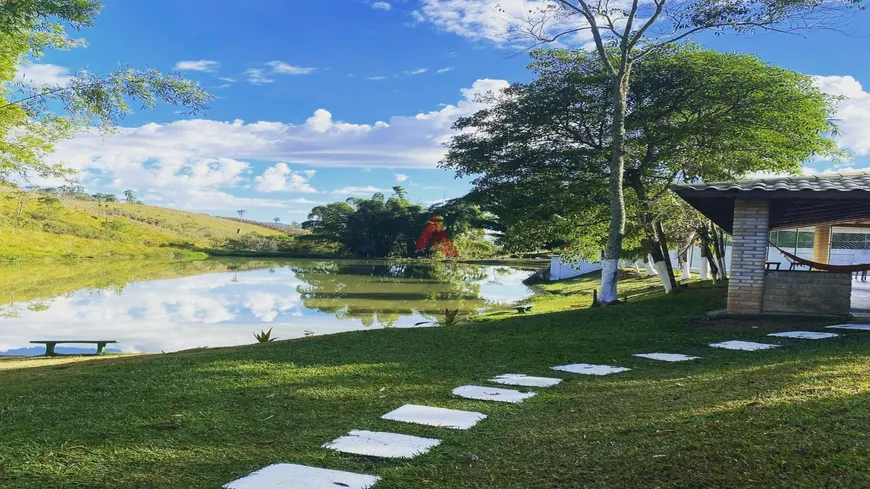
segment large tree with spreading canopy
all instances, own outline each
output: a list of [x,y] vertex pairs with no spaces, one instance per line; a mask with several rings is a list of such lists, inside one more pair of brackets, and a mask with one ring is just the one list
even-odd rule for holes
[[807,29],[841,27],[844,16],[861,7],[861,0],[545,0],[542,7],[530,9],[524,17],[512,20],[509,32],[513,37],[543,43],[574,41],[590,43],[610,86],[606,110],[610,113],[609,122],[608,161],[605,169],[609,187],[609,217],[606,246],[604,251],[600,300],[605,304],[617,300],[618,265],[626,223],[626,204],[623,181],[625,175],[627,99],[635,65],[641,59],[701,32],[794,32]]

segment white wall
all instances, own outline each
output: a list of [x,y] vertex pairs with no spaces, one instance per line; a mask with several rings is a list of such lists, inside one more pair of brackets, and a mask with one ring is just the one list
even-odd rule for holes
[[579,262],[572,266],[566,263],[559,257],[552,257],[550,265],[550,281],[565,279],[592,272],[601,270],[601,265],[598,263]]

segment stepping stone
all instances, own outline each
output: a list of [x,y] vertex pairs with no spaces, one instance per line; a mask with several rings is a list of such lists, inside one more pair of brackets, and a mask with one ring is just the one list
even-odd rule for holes
[[843,324],[839,325],[826,326],[827,328],[838,329],[853,330],[862,331],[870,331],[870,324]]
[[789,332],[784,332],[768,334],[767,336],[774,337],[780,337],[802,339],[811,339],[815,340],[832,338],[840,335],[833,333],[829,333],[806,331],[791,331]]
[[468,385],[457,387],[452,392],[454,395],[468,399],[514,403],[522,403],[525,399],[535,396],[534,392],[522,392],[517,390]]
[[441,440],[386,432],[376,432],[360,430],[353,430],[347,434],[323,445],[323,447],[346,453],[378,457],[393,458],[411,458],[428,452],[431,448],[440,444]]
[[604,365],[600,365],[580,363],[578,364],[571,364],[552,367],[553,370],[589,375],[606,375],[631,370],[628,368]]
[[407,404],[382,416],[382,419],[417,424],[463,430],[469,429],[487,416],[482,413],[425,406],[417,405]]
[[749,351],[764,350],[779,347],[779,345],[751,342],[745,341],[734,340],[718,343],[709,344],[710,347],[727,349],[730,350],[736,350]]
[[502,374],[489,380],[490,382],[507,385],[511,385],[531,387],[548,387],[559,384],[562,379],[556,378],[540,377],[528,376],[524,374]]
[[681,354],[663,353],[648,353],[644,354],[634,354],[633,356],[649,359],[670,362],[675,362],[686,361],[693,360],[701,358],[700,357]]
[[340,487],[348,489],[368,489],[372,487],[381,479],[377,476],[369,475],[292,464],[273,464],[234,481],[224,485],[224,489],[336,489]]

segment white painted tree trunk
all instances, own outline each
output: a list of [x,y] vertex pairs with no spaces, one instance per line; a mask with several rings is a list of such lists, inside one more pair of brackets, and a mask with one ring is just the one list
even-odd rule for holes
[[691,274],[689,262],[687,260],[685,261],[681,261],[680,264],[682,272],[681,277],[684,281],[685,280],[691,279]]
[[706,280],[710,278],[709,273],[709,267],[708,262],[706,258],[702,258],[701,264],[700,267],[700,279],[702,280]]
[[645,259],[644,263],[646,271],[649,276],[658,274],[657,273],[656,271],[651,264],[651,259],[649,256]]
[[717,259],[718,263],[720,272],[720,278],[723,279],[727,279],[727,274],[726,265],[724,257],[718,257]]
[[660,278],[665,290],[667,294],[673,293],[673,289],[671,280],[669,280],[667,263],[663,261],[655,262],[655,269],[657,273]]
[[616,301],[618,297],[617,298],[618,264],[618,259],[606,259],[601,261],[602,269],[602,275],[601,292],[599,296],[599,302],[602,304],[608,304]]
[[640,275],[640,270],[637,261],[634,261],[633,264],[633,268],[636,274],[639,275]]

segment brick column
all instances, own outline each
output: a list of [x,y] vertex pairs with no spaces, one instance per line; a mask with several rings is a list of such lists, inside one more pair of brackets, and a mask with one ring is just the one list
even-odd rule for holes
[[765,278],[765,264],[768,248],[769,210],[769,201],[759,200],[736,199],[734,208],[732,260],[728,294],[727,311],[735,313],[761,313]]
[[830,253],[832,229],[832,226],[816,226],[814,230],[813,255],[813,261],[820,263],[830,263]]

